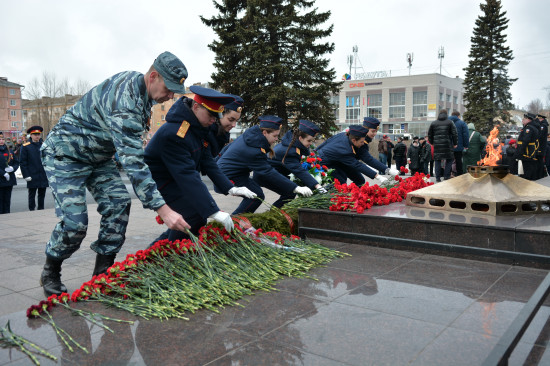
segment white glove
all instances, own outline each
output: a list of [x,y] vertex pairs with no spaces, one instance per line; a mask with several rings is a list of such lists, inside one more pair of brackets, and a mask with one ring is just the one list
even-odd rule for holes
[[310,188],[298,186],[295,189],[293,192],[301,195],[306,197],[310,197],[313,194]]
[[8,173],[10,173],[14,171],[14,168],[11,166],[9,166],[5,168],[5,172]]
[[252,199],[257,197],[257,195],[246,187],[233,187],[227,192],[230,194],[234,196],[240,196]]
[[388,181],[389,180],[385,177],[379,174],[377,175],[376,175],[374,179],[378,180],[379,183],[382,184]]
[[32,177],[25,177],[24,180],[27,180],[25,181],[30,182],[32,179]]
[[392,168],[388,168],[385,173],[393,176],[399,175],[400,172],[396,169]]
[[320,186],[317,190],[320,194],[326,194],[327,192],[327,191],[324,187]]
[[226,212],[219,211],[209,217],[220,223],[224,225],[225,229],[229,232],[233,231],[234,225],[234,224],[230,214],[226,213]]
[[8,182],[10,180],[10,176],[9,173],[5,173],[4,176],[4,177]]

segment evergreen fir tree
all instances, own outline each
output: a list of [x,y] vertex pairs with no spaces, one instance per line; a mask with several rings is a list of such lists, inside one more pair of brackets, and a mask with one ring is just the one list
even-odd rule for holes
[[507,122],[509,118],[507,110],[512,108],[510,86],[518,79],[513,79],[508,76],[507,67],[513,57],[512,52],[506,44],[506,38],[505,31],[508,27],[509,21],[506,17],[506,12],[501,10],[501,0],[486,0],[486,4],[479,4],[483,14],[477,18],[471,41],[470,58],[469,65],[464,70],[466,71],[464,84],[465,88],[464,99],[467,110],[464,114],[465,121],[474,123],[481,133],[486,134],[493,128],[493,118],[500,118]]
[[227,93],[240,95],[245,101],[241,122],[249,125],[256,123],[258,116],[274,114],[294,124],[300,119],[309,119],[320,125],[325,133],[335,128],[333,107],[330,103],[330,93],[338,93],[341,82],[335,82],[335,69],[328,69],[329,60],[323,56],[334,51],[334,44],[323,42],[322,39],[330,35],[333,29],[332,24],[325,29],[320,27],[330,18],[330,11],[319,13],[316,8],[311,9],[315,1],[299,0],[268,1],[264,0],[213,0],[219,14],[208,19],[201,17],[202,21],[216,32],[218,39],[213,41],[208,47],[216,54],[214,65],[217,69],[212,75],[213,87]]

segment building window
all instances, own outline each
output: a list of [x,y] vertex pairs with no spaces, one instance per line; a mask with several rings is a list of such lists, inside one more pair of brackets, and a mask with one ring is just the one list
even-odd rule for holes
[[454,96],[454,104],[458,104],[458,97],[456,96]]
[[9,92],[10,95],[16,95],[16,90],[14,89],[10,89]]
[[367,117],[373,117],[379,119],[383,118],[382,117],[382,94],[373,94],[367,96]]
[[164,111],[165,109],[165,107],[163,103],[161,106],[161,111]]
[[356,95],[352,96],[346,96],[346,122],[351,122],[349,121],[355,122],[359,121],[360,115],[360,106],[359,99],[360,99],[359,95]]
[[11,117],[17,117],[17,112],[15,110],[12,110],[10,111]]
[[17,128],[18,124],[18,121],[12,121],[11,123],[11,127],[13,128]]
[[389,119],[396,118],[405,118],[405,92],[402,93],[390,93],[389,106]]
[[164,121],[165,119],[165,115],[161,115],[161,120]]
[[439,99],[440,101],[444,101],[444,94],[443,93],[439,93]]
[[447,102],[451,102],[451,95],[449,94],[446,95],[446,100]]
[[10,99],[10,106],[16,106],[17,104],[16,100],[12,99]]
[[413,92],[413,118],[420,118],[427,117],[427,91],[421,91],[417,92]]

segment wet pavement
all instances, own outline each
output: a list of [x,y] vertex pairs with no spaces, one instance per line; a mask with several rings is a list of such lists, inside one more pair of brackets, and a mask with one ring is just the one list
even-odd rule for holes
[[[203,311],[188,315],[189,320],[143,320],[96,303],[81,303],[74,306],[119,318],[135,320],[133,325],[105,322],[114,330],[114,334],[56,307],[53,312],[56,323],[91,351],[88,355],[79,350],[69,352],[48,324],[38,319],[26,320],[25,309],[44,298],[38,280],[44,258],[44,246],[57,220],[52,209],[2,216],[0,223],[0,326],[9,321],[14,331],[47,349],[59,358],[58,364],[75,365],[478,365],[483,361],[547,274],[546,270],[477,261],[331,241],[321,241],[325,245],[353,255],[332,262],[309,273],[314,278],[284,279],[275,285],[277,291],[259,292],[240,301],[243,306],[226,307],[218,313]],[[510,365],[550,365],[550,355],[546,348],[550,337],[550,301],[546,301],[510,358]],[[91,277],[95,257],[89,246],[97,232],[100,217],[90,204],[90,228],[82,247],[63,266],[63,281],[72,292]],[[146,247],[165,227],[156,225],[153,211],[144,210],[138,201],[134,200],[125,244],[119,258]],[[32,361],[16,349],[0,349],[0,365],[28,365]],[[239,199],[213,194],[221,208],[229,211],[238,204]],[[43,365],[55,364],[40,356]],[[268,192],[267,201],[272,202],[276,196]]]

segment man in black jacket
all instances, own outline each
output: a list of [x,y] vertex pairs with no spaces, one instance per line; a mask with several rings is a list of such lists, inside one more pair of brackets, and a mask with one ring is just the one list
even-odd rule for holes
[[[407,148],[405,144],[404,145],[402,136],[397,138],[397,143],[393,149],[394,159],[396,163],[396,169],[400,171],[401,167],[405,167],[406,165],[406,160]],[[405,174],[401,172],[398,174],[402,175]]]
[[447,110],[443,109],[439,113],[438,119],[430,124],[428,134],[429,142],[434,146],[434,151],[436,183],[441,181],[441,169],[442,161],[445,166],[444,169],[444,180],[450,179],[453,160],[454,158],[453,149],[457,147],[458,141],[457,131],[454,123],[448,119],[448,115]]

